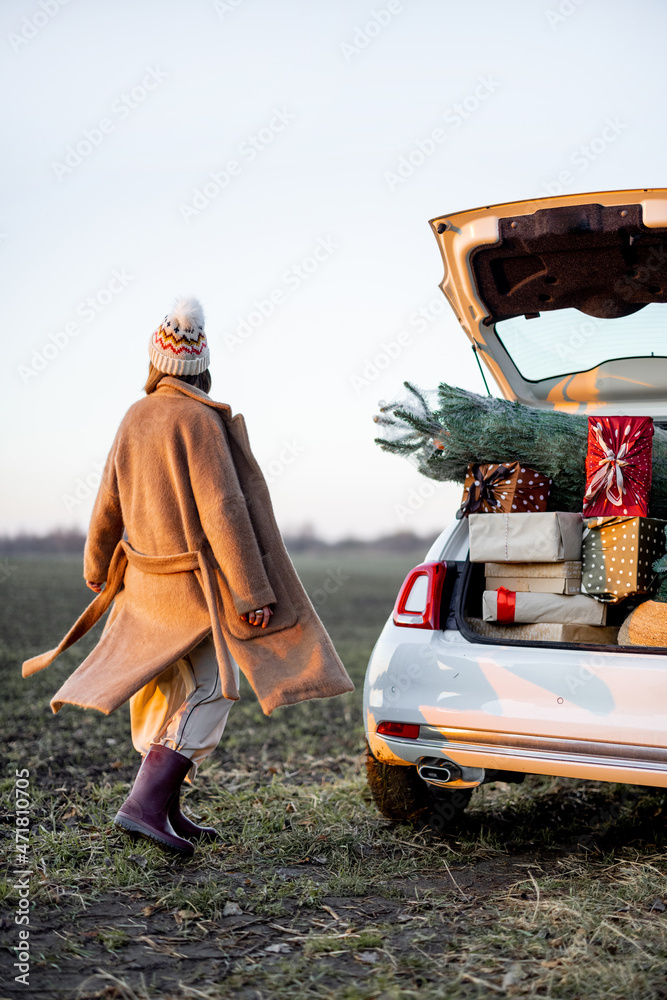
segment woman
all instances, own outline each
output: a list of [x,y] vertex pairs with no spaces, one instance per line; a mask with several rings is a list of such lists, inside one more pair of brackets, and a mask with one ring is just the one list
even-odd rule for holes
[[131,406],[120,425],[105,466],[93,511],[84,553],[84,579],[97,596],[56,648],[23,663],[24,677],[44,668],[78,639],[113,605],[98,644],[51,700],[54,714],[65,702],[109,713],[130,699],[133,744],[144,758],[131,792],[114,820],[120,828],[149,837],[183,854],[192,855],[194,838],[215,836],[214,829],[195,826],[181,811],[178,798],[183,781],[191,782],[201,761],[218,746],[232,701],[238,699],[238,667],[244,672],[267,716],[278,706],[353,690],[353,686],[299,580],[278,531],[266,483],[250,447],[243,417],[210,397],[209,355],[201,306],[195,298],[180,299],[149,340],[150,368],[143,398]]

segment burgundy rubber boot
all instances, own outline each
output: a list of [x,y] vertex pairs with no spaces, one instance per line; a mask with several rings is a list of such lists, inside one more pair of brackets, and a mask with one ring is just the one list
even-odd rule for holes
[[181,785],[191,766],[191,759],[163,745],[151,745],[140,768],[129,796],[120,808],[114,820],[114,824],[129,832],[136,833],[152,839],[164,846],[190,857],[194,852],[193,844],[178,834],[170,821],[169,814],[174,799],[178,794]]
[[172,800],[169,813],[169,819],[173,828],[178,835],[187,839],[212,841],[218,839],[218,832],[212,827],[200,826],[192,822],[182,811],[180,805],[180,787]]

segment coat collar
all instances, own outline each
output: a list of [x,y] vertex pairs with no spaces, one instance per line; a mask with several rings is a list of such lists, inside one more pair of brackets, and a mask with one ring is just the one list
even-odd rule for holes
[[178,391],[193,398],[197,399],[206,404],[221,411],[223,418],[227,420],[231,419],[232,410],[228,404],[216,401],[210,398],[209,395],[202,390],[179,379],[171,376],[165,376],[159,383],[155,391],[156,393],[171,394],[175,391]]

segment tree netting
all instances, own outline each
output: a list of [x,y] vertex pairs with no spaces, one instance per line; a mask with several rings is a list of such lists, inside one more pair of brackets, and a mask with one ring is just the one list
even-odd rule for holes
[[[374,438],[383,450],[402,455],[411,460],[422,473],[432,479],[463,484],[467,466],[472,463],[490,464],[516,460],[553,479],[549,503],[549,510],[581,512],[585,486],[585,461],[587,449],[588,416],[534,408],[518,402],[483,396],[441,383],[436,391],[425,392],[406,380],[406,398],[381,405],[380,413],[373,418],[382,429],[383,436]],[[653,474],[649,513],[654,517],[667,519],[667,433],[656,427],[653,439]]]

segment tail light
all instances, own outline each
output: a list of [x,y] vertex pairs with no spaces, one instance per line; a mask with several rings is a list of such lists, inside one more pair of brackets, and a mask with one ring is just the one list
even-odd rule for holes
[[408,574],[397,597],[393,613],[394,624],[400,626],[438,630],[440,626],[440,611],[443,587],[446,575],[446,564],[442,562],[430,562],[418,565]]
[[377,727],[376,732],[381,735],[399,737],[409,739],[418,739],[420,732],[420,725],[387,721],[381,721]]

